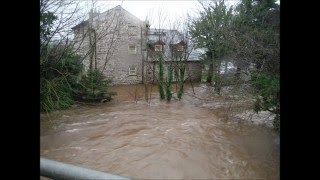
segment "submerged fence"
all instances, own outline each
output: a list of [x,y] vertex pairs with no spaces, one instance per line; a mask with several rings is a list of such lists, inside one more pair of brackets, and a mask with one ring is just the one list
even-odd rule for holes
[[69,164],[59,162],[51,160],[44,158],[40,157],[40,174],[41,176],[53,179],[68,179],[99,180],[110,180],[114,179],[119,180],[119,179],[124,180],[129,180],[129,178],[110,174],[85,168],[80,167]]

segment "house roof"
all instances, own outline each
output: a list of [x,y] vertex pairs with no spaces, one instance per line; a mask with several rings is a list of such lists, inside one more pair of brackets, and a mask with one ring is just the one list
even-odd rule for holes
[[147,36],[148,42],[149,44],[153,44],[160,40],[161,40],[167,44],[176,44],[180,42],[183,38],[182,34],[177,30],[161,29],[157,29],[154,28],[150,29]]
[[183,40],[182,39],[179,43],[171,44],[174,45],[186,45],[185,41]]
[[[123,10],[125,11],[137,19],[141,21],[141,20],[131,13],[123,8],[121,5],[118,5],[102,13],[93,13],[93,18],[97,17],[98,16],[106,14],[111,11],[114,10]],[[89,19],[86,20],[81,22],[75,26],[71,28],[73,30],[77,28],[82,26],[86,26],[87,25],[89,21],[88,21]]]
[[200,58],[202,54],[204,54],[205,51],[203,49],[199,48],[194,48],[196,49],[193,49],[189,55],[189,58],[187,58],[191,61],[200,61]]
[[165,45],[165,43],[161,40],[159,40],[153,43],[155,45]]
[[[181,45],[185,45],[186,43],[184,40],[184,36],[177,30],[162,29],[158,29],[152,28],[154,29],[150,29],[148,35],[147,40],[148,38],[148,44],[153,45],[158,43],[160,37],[160,41],[161,41],[172,46]],[[204,54],[205,50],[206,49],[200,48],[194,48],[194,47],[191,41],[188,43],[190,43],[187,47],[187,51],[189,51],[190,52],[189,57],[187,61],[199,61],[202,54]],[[168,54],[168,51],[164,51],[167,52]]]
[[88,20],[84,20],[86,21],[83,21],[75,26],[71,28],[73,30],[81,26],[86,26],[88,24]]

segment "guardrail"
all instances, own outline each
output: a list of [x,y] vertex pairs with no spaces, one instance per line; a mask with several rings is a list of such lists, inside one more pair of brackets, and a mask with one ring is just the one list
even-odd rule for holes
[[56,161],[51,160],[41,157],[40,160],[40,174],[41,176],[53,179],[66,179],[92,180],[114,180],[112,179],[119,180],[129,180],[130,178],[118,176],[94,170],[76,166],[69,164],[63,163]]

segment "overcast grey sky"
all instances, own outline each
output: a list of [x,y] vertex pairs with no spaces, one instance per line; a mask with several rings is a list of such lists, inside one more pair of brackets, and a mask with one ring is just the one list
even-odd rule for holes
[[[194,17],[198,14],[196,10],[200,8],[198,1],[196,0],[179,0],[181,1],[173,0],[142,0],[138,1],[132,0],[98,0],[97,4],[97,8],[101,13],[118,5],[121,5],[125,9],[140,19],[145,20],[147,16],[150,21],[152,27],[159,24],[157,17],[158,17],[158,12],[161,11],[169,18],[171,22],[173,22],[178,19],[179,20],[185,20],[187,13]],[[241,0],[225,0],[227,5],[235,5]],[[91,3],[91,0],[85,0],[84,3]],[[278,0],[278,5],[281,2]],[[163,26],[167,26],[164,23]],[[86,7],[91,7],[87,5]],[[164,27],[167,28],[169,27]]]
[[[101,12],[103,12],[118,5],[121,5],[125,9],[140,19],[145,20],[147,16],[149,21],[150,19],[151,26],[158,25],[158,19],[157,19],[159,11],[160,11],[169,17],[171,22],[173,22],[176,20],[185,20],[187,13],[193,16],[197,15],[197,10],[200,6],[197,0],[182,0],[178,1],[172,0],[155,0],[151,1],[145,0],[136,1],[132,0],[122,0],[124,1],[116,0],[98,0],[98,4],[97,9]],[[239,0],[226,0],[227,3],[231,5]],[[92,1],[87,1],[88,4]],[[169,27],[164,27],[167,28]]]

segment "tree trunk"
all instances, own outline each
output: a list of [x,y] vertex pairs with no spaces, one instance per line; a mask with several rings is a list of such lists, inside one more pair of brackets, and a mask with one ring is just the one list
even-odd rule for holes
[[221,62],[219,61],[220,62],[215,62],[214,65],[214,89],[217,94],[220,94],[221,87],[221,83],[220,70]]
[[229,61],[225,60],[225,66],[224,73],[227,74],[228,68],[228,62]]
[[213,82],[212,81],[213,71],[214,67],[213,69],[213,64],[211,64],[213,63],[209,64],[209,69],[207,74],[208,74],[206,82],[209,83]]
[[93,46],[94,49],[93,54],[94,52],[94,58],[95,70],[97,70],[97,55],[96,51],[97,43],[97,39],[95,30],[93,30],[94,39]]
[[92,36],[91,29],[89,29],[89,42],[90,48],[89,46],[90,51],[89,49],[90,53],[90,58],[89,56],[90,60],[89,70],[92,71],[93,67],[93,49],[92,40]]
[[209,69],[207,75],[208,73],[207,80],[206,82],[209,83],[213,82],[212,81],[212,79],[214,71],[214,65],[213,52],[209,51],[208,53],[207,51],[207,57],[209,60],[210,61],[211,61],[209,65]]

